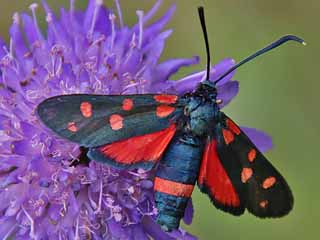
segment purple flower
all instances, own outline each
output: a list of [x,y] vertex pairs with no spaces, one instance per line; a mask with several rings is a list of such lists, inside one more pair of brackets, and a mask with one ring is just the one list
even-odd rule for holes
[[[60,18],[56,17],[45,2],[42,3],[46,13],[47,29],[46,38],[39,29],[36,14],[37,4],[29,5],[32,15],[15,13],[10,31],[10,42],[9,47],[0,39],[0,204],[0,239],[11,237],[18,239],[149,239],[150,236],[156,239],[193,239],[195,238],[181,229],[170,233],[163,232],[155,222],[157,211],[154,204],[153,189],[153,171],[147,172],[140,169],[133,171],[119,171],[93,161],[89,162],[85,155],[86,151],[78,146],[54,135],[40,123],[35,113],[36,106],[45,99],[51,96],[74,93],[125,94],[155,92],[168,92],[181,94],[192,90],[196,84],[204,78],[205,72],[196,73],[177,81],[170,81],[170,76],[178,71],[180,67],[198,63],[198,58],[168,60],[158,64],[167,37],[171,34],[171,30],[162,30],[176,9],[173,5],[161,19],[149,25],[149,21],[162,3],[159,0],[147,14],[137,10],[138,23],[131,27],[124,25],[119,4],[116,0],[117,18],[113,11],[105,8],[100,0],[90,0],[86,11],[78,11],[74,9],[74,0],[70,0],[70,10],[61,9]],[[231,80],[233,73],[218,84],[219,97],[226,105],[238,93],[238,82]],[[261,150],[265,150],[271,146],[270,138],[253,129],[244,129]],[[211,79],[215,79],[234,64],[234,60],[226,59],[211,68]],[[186,211],[184,222],[191,224],[193,211],[191,202]]]

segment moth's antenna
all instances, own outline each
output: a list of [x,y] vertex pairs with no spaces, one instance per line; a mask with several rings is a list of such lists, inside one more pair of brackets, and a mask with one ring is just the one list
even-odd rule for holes
[[288,35],[284,36],[260,50],[246,58],[228,70],[216,80],[213,82],[216,84],[226,76],[242,65],[259,56],[260,55],[265,53],[283,44],[288,41],[295,41],[300,43],[304,45],[306,45],[306,44],[303,39],[293,35]]
[[206,27],[205,20],[204,12],[204,8],[201,6],[199,7],[198,8],[198,12],[201,25],[205,42],[207,58],[207,65],[206,80],[209,80],[210,74],[210,54],[208,38]]

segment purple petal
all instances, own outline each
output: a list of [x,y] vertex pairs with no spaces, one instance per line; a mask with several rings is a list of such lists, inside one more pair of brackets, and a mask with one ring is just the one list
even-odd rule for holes
[[[182,93],[193,91],[197,85],[197,84],[203,80],[204,80],[206,73],[206,71],[202,71],[191,75],[189,75],[186,77],[177,81],[168,81],[165,83],[169,86],[165,89],[171,92],[173,88],[175,92],[179,94],[184,94]],[[227,58],[218,63],[211,68],[210,73],[210,80],[214,81],[216,79],[222,74],[232,67],[234,64],[234,60],[229,58]],[[230,81],[234,74],[234,72],[233,72],[229,74],[218,83],[217,86],[220,86],[225,83],[229,81]]]
[[165,233],[161,228],[151,217],[146,216],[142,219],[142,223],[145,231],[146,232],[152,237],[155,239],[160,240],[174,240],[174,238],[172,238]]
[[178,71],[181,67],[186,66],[188,66],[194,64],[198,64],[199,60],[199,57],[195,56],[196,57],[185,59],[174,59],[166,61],[158,65],[156,69],[154,74],[155,76],[155,81],[156,83],[161,82],[168,80],[169,77]]
[[84,20],[83,24],[85,33],[87,33],[90,29],[92,22],[93,17],[96,6],[96,1],[94,0],[89,0],[88,3],[88,5],[85,13]]
[[4,42],[2,38],[0,38],[0,61],[2,57],[3,58],[7,53],[4,49],[6,47],[6,43]]
[[145,23],[146,22],[149,21],[154,15],[158,10],[160,7],[162,3],[162,0],[158,0],[153,6],[145,15],[143,19]]
[[61,43],[68,45],[68,42],[70,42],[70,39],[66,32],[61,25],[59,20],[57,18],[52,10],[47,4],[45,1],[42,1],[43,8],[44,8],[47,15],[46,20],[47,20],[48,30],[47,28],[48,34],[48,39],[49,45],[54,45],[58,43],[60,44]]
[[[226,58],[218,63],[214,66],[215,72],[211,72],[210,77],[211,80],[214,81],[228,70],[235,65],[235,60],[234,60],[230,58]],[[235,73],[235,71],[234,71],[230,73],[220,81],[217,85],[218,86],[219,86],[231,80]]]
[[110,35],[111,31],[111,23],[110,21],[106,21],[106,19],[108,19],[110,12],[104,7],[100,7],[95,24],[94,30],[98,32],[102,33],[107,36]]
[[44,40],[42,35],[40,31],[35,24],[33,20],[30,16],[25,13],[23,13],[22,12],[21,17],[23,24],[23,28],[26,35],[26,37],[30,45],[31,45],[38,40],[42,41]]
[[149,240],[149,238],[140,226],[134,226],[132,230],[132,234],[133,236],[132,240]]
[[[145,30],[144,35],[144,39],[147,40],[151,37],[157,35],[164,27],[168,22],[174,13],[176,9],[176,6],[174,5],[170,7],[161,19],[160,19],[154,23],[148,28]],[[145,18],[144,16],[144,22],[145,20],[146,16]]]
[[6,75],[5,79],[4,77],[5,83],[6,85],[15,91],[21,92],[21,85],[19,84],[20,82],[21,76],[12,68],[7,68],[5,73]]
[[169,235],[175,238],[175,239],[184,240],[197,240],[197,237],[194,236],[188,233],[182,229],[181,228],[177,230],[174,230],[171,232],[167,234]]
[[180,80],[176,81],[167,81],[165,84],[167,85],[167,89],[173,88],[177,93],[181,94],[192,91],[196,88],[197,84],[203,80],[205,76],[205,71],[202,71],[188,76]]
[[217,88],[218,96],[217,94],[217,99],[221,99],[222,100],[222,104],[218,106],[221,108],[222,108],[228,104],[238,93],[239,89],[239,85],[238,81],[229,81],[222,85],[219,85]]
[[20,16],[16,13],[14,16],[14,21],[10,28],[10,34],[14,47],[15,52],[18,57],[22,57],[28,51],[25,45],[25,44],[22,33],[21,34],[19,20]]
[[153,181],[149,180],[144,180],[140,181],[140,186],[145,189],[151,189],[153,186]]
[[25,137],[30,138],[31,138],[37,134],[38,132],[38,128],[37,128],[33,125],[29,124],[31,123],[25,122],[21,122],[20,125],[21,130]]
[[41,153],[39,151],[39,147],[34,147],[32,142],[29,140],[19,140],[21,141],[16,141],[12,142],[12,149],[13,153],[17,154],[18,155],[24,155],[28,156]]
[[[8,190],[4,192],[1,193],[0,197],[1,203],[0,207],[0,211],[2,211],[7,208],[10,204],[10,201],[14,199],[17,195],[18,193],[21,197],[23,194],[23,187],[25,187],[21,184],[16,184],[8,186]],[[1,227],[0,230],[1,232]]]
[[271,149],[273,145],[272,140],[272,139],[270,136],[263,132],[254,128],[242,127],[241,128],[244,132],[256,146],[261,152],[265,152]]
[[69,202],[68,210],[63,218],[62,220],[61,218],[61,223],[64,227],[69,228],[70,228],[73,226],[73,222],[79,212],[78,204],[77,203],[73,193],[71,193],[69,197],[68,204]]
[[193,216],[194,214],[194,210],[193,205],[191,197],[188,202],[187,207],[186,207],[183,219],[184,222],[189,225],[192,223]]
[[113,234],[111,235],[120,239],[122,239],[123,236],[125,238],[126,236],[125,232],[125,228],[123,228],[121,224],[116,222],[116,221],[112,219],[108,221],[108,225],[109,231]]
[[16,220],[13,218],[2,217],[0,220],[1,224],[0,233],[0,238],[3,239],[9,239],[9,236],[15,231],[13,230],[17,228],[16,224]]
[[173,30],[166,30],[157,36],[154,40],[144,47],[144,52],[147,56],[146,60],[145,58],[146,65],[151,64],[151,65],[155,65],[155,64],[158,60],[159,59],[164,48],[165,40],[171,35],[172,31]]
[[56,222],[60,221],[59,220],[62,216],[60,215],[60,211],[62,206],[57,204],[51,204],[48,209],[48,216],[52,221]]

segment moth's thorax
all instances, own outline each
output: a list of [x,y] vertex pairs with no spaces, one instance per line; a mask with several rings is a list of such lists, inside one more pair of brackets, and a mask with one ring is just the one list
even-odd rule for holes
[[199,136],[204,136],[214,127],[219,110],[219,108],[216,102],[216,89],[213,87],[201,84],[194,93],[191,93],[188,98],[188,102],[186,105],[184,113],[187,118],[187,127],[194,135]]

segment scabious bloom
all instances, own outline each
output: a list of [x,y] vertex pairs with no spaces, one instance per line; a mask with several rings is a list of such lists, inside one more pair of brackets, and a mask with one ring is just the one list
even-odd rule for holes
[[[115,0],[117,11],[105,8],[100,0],[90,0],[86,11],[77,11],[74,7],[74,0],[70,0],[70,9],[61,9],[59,19],[44,1],[43,6],[46,12],[47,32],[44,36],[39,28],[36,13],[37,4],[30,5],[31,16],[25,13],[15,13],[10,31],[10,42],[9,46],[0,40],[0,230],[0,239],[12,238],[17,239],[137,239],[194,239],[193,236],[180,229],[171,233],[163,232],[155,222],[157,211],[154,204],[153,189],[153,171],[144,171],[140,169],[133,171],[120,171],[87,159],[85,149],[58,137],[40,123],[35,113],[36,106],[46,98],[57,95],[74,93],[123,94],[164,92],[182,94],[193,89],[204,77],[204,71],[186,77],[178,81],[171,81],[170,78],[180,67],[198,63],[198,58],[182,59],[174,59],[159,63],[159,58],[164,48],[166,38],[171,34],[171,30],[162,30],[174,12],[174,6],[169,9],[161,19],[151,24],[148,23],[162,3],[158,0],[149,12],[137,11],[138,23],[131,27],[124,25],[119,2]],[[226,104],[238,93],[238,83],[231,80],[233,74],[229,74],[218,86],[219,98]],[[265,151],[271,145],[268,137],[253,129],[244,129],[260,148]],[[233,60],[225,59],[211,69],[211,79],[215,79],[234,64]],[[193,211],[191,202],[186,211],[184,222],[191,223]]]

